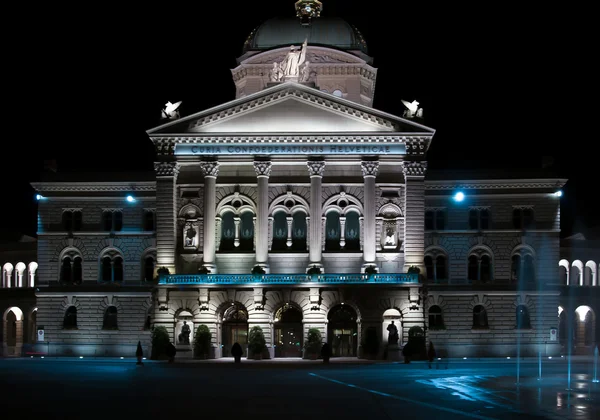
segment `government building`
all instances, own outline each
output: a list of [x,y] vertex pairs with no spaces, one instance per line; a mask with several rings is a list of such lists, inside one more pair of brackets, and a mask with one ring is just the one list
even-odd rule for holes
[[[173,103],[163,111],[164,123],[146,132],[156,151],[153,174],[123,174],[121,178],[56,178],[33,183],[39,199],[37,249],[34,257],[4,256],[0,308],[2,312],[2,349],[4,356],[52,355],[133,357],[138,340],[149,355],[153,327],[165,326],[181,357],[191,357],[190,344],[181,341],[183,325],[191,327],[190,343],[198,326],[204,323],[212,333],[211,358],[229,357],[233,342],[246,346],[249,328],[260,326],[265,334],[268,358],[301,357],[309,328],[317,328],[336,356],[387,359],[388,327],[394,320],[402,349],[413,326],[445,357],[559,356],[571,342],[578,353],[590,352],[597,336],[599,246],[581,258],[560,247],[560,190],[566,179],[515,177],[508,169],[500,178],[489,174],[467,178],[428,172],[427,155],[436,131],[424,124],[418,102],[405,102],[406,112],[400,117],[372,108],[378,74],[360,31],[342,19],[320,16],[320,1],[298,1],[298,16],[269,19],[249,34],[232,76],[237,96],[231,101],[180,119]],[[367,354],[363,348],[366,333],[375,334],[379,343],[377,354]]]

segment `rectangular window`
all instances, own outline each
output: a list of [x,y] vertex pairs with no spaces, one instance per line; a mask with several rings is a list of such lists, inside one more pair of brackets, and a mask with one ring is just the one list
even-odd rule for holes
[[425,214],[425,230],[433,230],[434,228],[434,211],[426,211]]
[[534,216],[533,209],[529,208],[519,209],[521,208],[514,208],[513,211],[513,227],[516,229],[530,229],[534,227]]
[[112,211],[104,211],[102,215],[102,222],[103,230],[108,232],[112,230]]
[[155,213],[152,211],[145,211],[144,216],[144,231],[155,231]]
[[476,208],[472,208],[469,212],[469,229],[474,230],[482,230],[489,229],[489,224],[490,226],[489,219],[490,221],[489,213],[489,209],[484,208],[480,209]]
[[425,230],[444,230],[445,228],[446,217],[446,213],[444,209],[436,209],[432,210],[427,210],[425,213],[425,221],[424,219],[425,226]]
[[123,227],[123,215],[121,211],[117,211],[105,210],[102,216],[102,226],[103,230],[107,232],[114,231],[121,231]]
[[121,231],[123,227],[123,215],[121,211],[117,211],[113,212],[113,230],[116,231]]
[[81,231],[82,225],[82,212],[80,211],[74,211],[73,214],[73,231]]

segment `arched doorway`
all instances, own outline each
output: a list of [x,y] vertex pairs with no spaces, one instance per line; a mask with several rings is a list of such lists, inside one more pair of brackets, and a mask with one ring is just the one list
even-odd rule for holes
[[303,337],[303,326],[302,322],[303,316],[300,310],[293,306],[286,304],[276,312],[274,321],[275,325],[274,331],[275,333],[275,357],[302,357]]
[[193,314],[187,310],[182,310],[175,316],[174,340],[178,351],[191,351],[193,342],[194,332],[195,334],[193,319]]
[[222,330],[223,332],[222,339],[223,350],[222,357],[231,357],[231,348],[234,343],[239,343],[246,354],[248,334],[248,313],[244,306],[238,303],[232,303],[231,306],[225,309],[223,316],[223,325]]
[[575,353],[579,355],[586,355],[593,354],[596,340],[595,337],[595,315],[592,309],[588,306],[583,305],[576,308],[575,313]]
[[387,346],[389,334],[388,327],[393,321],[398,333],[399,340],[398,341],[398,345],[402,344],[402,332],[401,320],[402,316],[399,310],[391,308],[387,310],[383,313],[382,334],[384,344]]
[[330,343],[332,351],[332,357],[357,357],[358,328],[357,321],[357,315],[354,309],[348,305],[340,304],[331,309],[328,315],[328,342]]
[[4,326],[3,330],[4,356],[20,356],[23,343],[23,327],[22,323],[23,317],[23,312],[17,307],[11,307],[4,312],[3,319]]

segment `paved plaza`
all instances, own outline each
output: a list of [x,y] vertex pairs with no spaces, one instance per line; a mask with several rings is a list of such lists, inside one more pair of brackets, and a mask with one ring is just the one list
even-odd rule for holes
[[0,388],[3,414],[24,412],[22,418],[59,418],[63,419],[116,418],[197,418],[211,416],[222,418],[348,419],[447,418],[505,419],[514,418],[600,418],[600,384],[593,382],[593,361],[579,358],[571,363],[571,382],[569,386],[567,359],[543,359],[542,377],[539,381],[539,363],[531,359],[522,361],[518,369],[515,360],[496,359],[440,361],[429,369],[426,362],[414,362],[410,364],[361,361],[354,359],[334,359],[328,366],[319,361],[288,359],[255,361],[245,360],[236,365],[230,358],[216,361],[192,361],[173,363],[146,361],[143,367],[136,366],[133,359],[79,359],[26,358],[22,359],[0,359]]

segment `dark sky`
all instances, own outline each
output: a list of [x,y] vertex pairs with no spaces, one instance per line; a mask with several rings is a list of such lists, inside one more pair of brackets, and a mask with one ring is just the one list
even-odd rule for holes
[[[144,131],[159,124],[160,111],[166,101],[184,101],[180,112],[185,116],[234,99],[234,85],[230,73],[250,31],[268,17],[293,15],[293,0],[270,0],[247,3],[235,2],[198,2],[191,8],[176,7],[172,1],[155,10],[95,8],[59,10],[56,5],[28,10],[14,16],[15,33],[4,47],[4,117],[2,178],[4,196],[1,232],[18,231],[35,235],[35,202],[29,182],[37,180],[45,159],[56,158],[60,172],[83,170],[97,172],[153,169],[153,146]],[[402,116],[402,99],[419,101],[424,110],[425,124],[437,130],[428,156],[430,168],[449,172],[466,169],[501,169],[541,168],[543,156],[553,156],[555,172],[569,179],[562,202],[563,235],[600,224],[600,218],[591,203],[597,196],[596,158],[582,146],[593,139],[592,126],[581,115],[586,106],[572,96],[586,91],[592,55],[565,25],[572,17],[567,10],[531,9],[505,3],[482,3],[474,7],[430,4],[414,6],[407,2],[377,1],[361,2],[324,0],[323,16],[341,16],[357,26],[365,37],[378,72],[374,108]],[[577,19],[587,14],[580,10]]]

